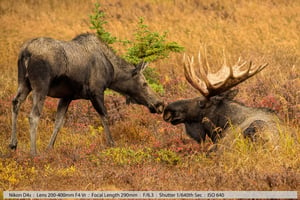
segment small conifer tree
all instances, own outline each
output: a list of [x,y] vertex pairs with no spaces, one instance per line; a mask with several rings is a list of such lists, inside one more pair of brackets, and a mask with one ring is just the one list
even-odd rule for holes
[[108,44],[112,44],[116,42],[117,40],[117,38],[112,36],[111,34],[104,29],[103,25],[107,24],[108,23],[105,19],[106,14],[105,13],[104,11],[100,10],[100,5],[99,3],[95,3],[95,7],[92,14],[89,16],[91,25],[90,28],[96,30],[96,33],[99,38],[103,41]]
[[167,32],[160,34],[158,32],[154,32],[150,31],[148,25],[144,24],[144,18],[140,17],[137,28],[134,34],[135,36],[135,40],[129,42],[130,47],[128,48],[126,53],[125,53],[124,57],[127,61],[131,63],[136,64],[142,61],[148,62],[152,62],[161,59],[167,58],[171,52],[181,52],[185,49],[175,42],[166,42]]
[[[116,42],[122,43],[127,49],[125,54],[121,56],[128,62],[133,64],[137,64],[141,62],[153,62],[157,60],[167,58],[171,52],[180,52],[184,51],[184,47],[181,46],[175,42],[166,42],[167,32],[160,34],[158,32],[154,32],[150,31],[148,25],[144,24],[144,18],[140,18],[136,29],[134,33],[134,41],[126,40],[120,40],[113,36],[105,30],[104,25],[108,23],[105,19],[105,12],[100,9],[100,4],[96,2],[93,12],[90,16],[91,27],[90,28],[95,30],[98,37],[104,42],[110,45]],[[156,92],[163,93],[163,88],[159,81],[159,77],[157,73],[154,68],[149,67],[143,72],[149,84]]]

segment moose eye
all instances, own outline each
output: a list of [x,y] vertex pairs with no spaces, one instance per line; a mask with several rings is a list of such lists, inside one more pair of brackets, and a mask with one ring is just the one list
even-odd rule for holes
[[200,108],[204,108],[206,104],[204,101],[198,101],[198,105]]
[[143,87],[147,87],[148,84],[145,82],[144,84],[143,82]]

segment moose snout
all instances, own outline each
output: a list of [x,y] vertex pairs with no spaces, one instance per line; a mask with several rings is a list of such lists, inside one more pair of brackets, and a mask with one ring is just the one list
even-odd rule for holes
[[176,125],[182,123],[183,123],[183,122],[185,118],[182,112],[179,111],[173,108],[169,105],[167,106],[166,107],[164,111],[163,116],[164,121],[165,121],[174,125]]
[[172,116],[171,112],[167,111],[164,111],[163,117],[164,121],[169,122],[171,121],[172,117]]
[[163,113],[164,109],[165,106],[163,102],[158,102],[158,103],[154,105],[149,107],[149,109],[151,113],[155,113],[159,114]]
[[165,106],[163,102],[160,103],[156,106],[157,110],[158,115],[159,114],[163,113],[164,109]]

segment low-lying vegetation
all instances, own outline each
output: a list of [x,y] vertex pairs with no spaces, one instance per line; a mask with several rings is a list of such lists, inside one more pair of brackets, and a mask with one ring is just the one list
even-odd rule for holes
[[[28,115],[32,105],[30,95],[21,108],[18,123],[18,149],[14,152],[8,149],[11,130],[11,101],[17,89],[17,58],[20,46],[24,41],[35,37],[46,36],[58,39],[68,40],[81,33],[90,32],[89,16],[93,10],[95,2],[79,0],[71,1],[17,1],[1,0],[0,5],[0,159],[0,190],[296,190],[300,191],[300,134],[300,92],[300,68],[299,13],[300,1],[218,1],[214,0],[198,1],[144,1],[118,0],[99,2],[107,15],[106,29],[118,38],[126,38],[133,39],[132,33],[138,20],[141,16],[152,30],[160,32],[167,30],[169,39],[184,46],[188,55],[196,54],[202,44],[207,46],[209,59],[212,65],[220,66],[222,49],[226,48],[228,60],[232,62],[240,56],[248,60],[269,62],[269,66],[256,76],[238,86],[239,90],[238,100],[249,106],[272,108],[291,131],[278,127],[280,131],[280,144],[267,146],[250,142],[235,131],[233,142],[222,151],[207,155],[207,150],[212,143],[208,141],[200,145],[188,137],[181,126],[173,126],[164,122],[161,115],[150,114],[147,108],[137,105],[126,105],[124,97],[108,91],[104,100],[109,113],[111,131],[117,147],[110,148],[106,145],[100,119],[88,101],[81,100],[75,101],[70,105],[66,120],[53,150],[46,151],[53,127],[56,109],[57,99],[47,98],[38,130],[38,156],[33,158],[29,154],[29,130]],[[182,54],[171,55],[168,59],[157,61],[152,64],[159,76],[159,82],[165,87],[162,96],[166,103],[181,99],[197,97],[198,93],[189,86],[183,75]]]

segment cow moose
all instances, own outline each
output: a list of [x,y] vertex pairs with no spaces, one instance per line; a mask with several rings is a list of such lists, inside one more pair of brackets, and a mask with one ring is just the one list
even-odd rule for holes
[[[182,123],[185,125],[186,133],[199,143],[205,141],[207,135],[215,144],[221,138],[227,136],[230,131],[230,127],[238,128],[244,136],[256,140],[259,138],[266,140],[270,138],[275,131],[278,119],[274,112],[266,108],[254,108],[248,107],[239,102],[233,100],[238,92],[238,89],[230,89],[258,73],[268,65],[267,63],[260,65],[253,65],[251,61],[248,67],[247,62],[240,59],[231,67],[227,66],[225,57],[223,67],[218,71],[213,74],[208,62],[207,56],[205,51],[202,59],[199,51],[198,60],[199,63],[197,69],[195,69],[193,57],[184,57],[184,72],[186,79],[190,85],[200,92],[201,96],[192,99],[178,100],[166,106],[164,111],[163,118],[165,121],[175,125]],[[266,137],[262,132],[266,132]],[[258,133],[262,133],[258,138]]]
[[115,145],[109,129],[106,109],[104,105],[104,89],[109,88],[131,98],[137,103],[146,106],[153,113],[162,113],[164,106],[162,101],[148,85],[142,73],[148,64],[143,62],[135,66],[127,62],[115,54],[115,52],[93,34],[88,33],[79,35],[70,41],[62,41],[44,37],[36,38],[25,43],[21,48],[18,59],[18,88],[17,93],[12,102],[12,129],[11,140],[9,146],[12,150],[17,148],[17,117],[21,104],[32,90],[33,104],[29,117],[30,129],[30,152],[33,156],[37,154],[36,145],[36,138],[38,123],[46,96],[48,96],[60,99],[58,104],[54,128],[48,148],[53,148],[58,133],[63,123],[66,112],[71,101],[77,99],[85,99],[90,100],[93,106],[100,116],[102,121],[106,138],[108,145]]

